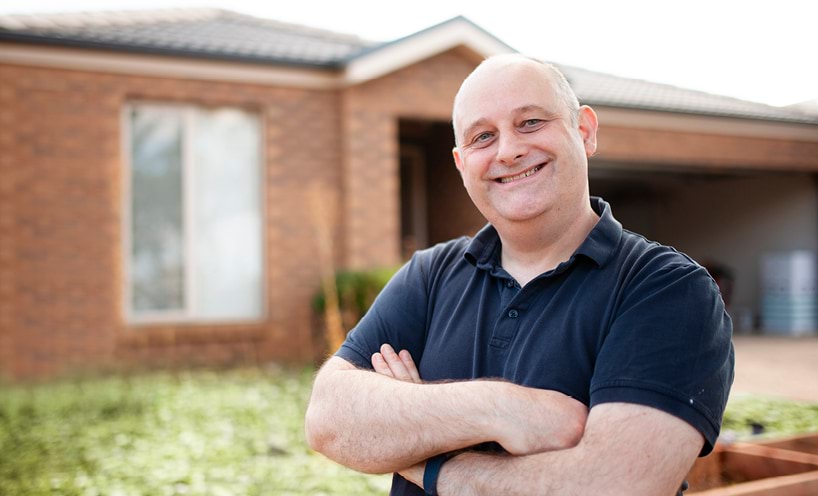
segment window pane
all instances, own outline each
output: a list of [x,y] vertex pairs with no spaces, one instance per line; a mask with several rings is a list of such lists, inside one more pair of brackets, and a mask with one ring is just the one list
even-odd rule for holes
[[184,305],[183,215],[182,180],[182,114],[176,110],[151,107],[141,107],[131,112],[131,214],[132,218],[130,275],[131,279],[131,304],[133,311],[138,312],[182,309]]
[[197,316],[220,318],[256,318],[262,316],[262,229],[260,187],[260,126],[257,118],[237,109],[218,109],[214,110],[197,110],[192,132],[193,144],[192,149],[195,186],[193,196],[193,222],[192,231],[195,260],[192,260],[195,284],[193,308]]

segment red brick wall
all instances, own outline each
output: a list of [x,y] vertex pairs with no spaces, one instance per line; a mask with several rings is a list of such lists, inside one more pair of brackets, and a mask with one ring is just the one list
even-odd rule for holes
[[[312,91],[225,83],[164,79],[9,66],[0,66],[0,137],[2,173],[0,193],[0,374],[13,378],[46,377],[123,364],[149,366],[188,363],[222,364],[262,360],[305,361],[312,357],[310,331],[310,299],[319,284],[315,242],[305,198],[308,185],[319,182],[336,191],[340,181],[339,99],[336,91]],[[268,318],[257,324],[129,326],[124,320],[122,308],[122,183],[121,114],[123,106],[132,100],[246,107],[265,118],[265,181],[267,293]]]
[[15,99],[15,91],[8,81],[8,72],[0,67],[0,374],[5,374],[14,354],[12,330],[14,326],[13,303],[15,295],[13,273],[15,243],[11,235],[15,227],[14,216],[13,194],[16,187],[16,179],[14,173],[15,160],[12,154],[15,136],[14,123],[16,116],[11,105]]
[[1,280],[10,282],[3,333],[9,350],[7,359],[3,361],[3,372],[12,376],[36,376],[52,373],[56,368],[70,364],[81,366],[95,357],[110,355],[114,347],[114,313],[119,266],[116,260],[118,245],[118,110],[105,93],[110,80],[84,74],[3,67],[0,71],[2,84],[4,133],[9,137],[3,143],[2,155],[8,159],[7,169],[3,171],[4,183],[10,185],[4,193],[4,219],[0,235],[11,247],[4,255]]
[[451,51],[439,55],[386,76],[348,89],[343,96],[344,176],[344,211],[346,241],[345,250],[347,264],[351,267],[373,267],[397,264],[400,260],[398,119],[411,118],[444,121],[450,121],[452,101],[463,79],[476,66],[476,62]]
[[[147,367],[204,364],[215,365],[265,361],[303,362],[313,358],[310,299],[319,286],[318,255],[307,198],[310,187],[318,183],[327,193],[329,211],[335,214],[336,261],[341,265],[360,267],[393,264],[399,260],[398,165],[397,121],[401,116],[448,120],[453,94],[474,63],[449,52],[380,79],[346,90],[308,90],[244,84],[156,78],[5,65],[0,67],[0,377],[15,379],[56,377],[111,367]],[[241,106],[264,116],[267,318],[257,324],[202,324],[128,325],[123,316],[122,229],[123,217],[122,108],[134,100],[212,106]]]

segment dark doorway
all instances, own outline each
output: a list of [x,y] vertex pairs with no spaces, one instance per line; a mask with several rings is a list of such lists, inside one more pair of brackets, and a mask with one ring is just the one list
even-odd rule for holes
[[453,162],[451,151],[454,145],[451,124],[444,122],[402,119],[399,124],[400,164],[401,245],[403,258],[408,258],[415,251],[463,235],[472,235],[486,222],[473,205],[464,188]]

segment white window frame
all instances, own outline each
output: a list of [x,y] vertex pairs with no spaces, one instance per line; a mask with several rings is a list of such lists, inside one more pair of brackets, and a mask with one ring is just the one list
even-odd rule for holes
[[122,151],[122,233],[122,302],[126,323],[136,325],[165,324],[171,323],[210,324],[230,323],[235,324],[252,324],[264,322],[268,316],[268,287],[266,207],[265,141],[266,131],[263,113],[234,105],[225,105],[211,108],[227,108],[240,109],[254,115],[258,121],[259,137],[259,161],[258,176],[261,249],[261,309],[259,317],[245,318],[222,318],[197,316],[195,309],[190,306],[197,288],[195,271],[186,270],[184,286],[185,308],[181,310],[155,311],[135,311],[132,304],[132,286],[131,282],[132,254],[131,248],[133,221],[131,207],[132,194],[131,173],[131,111],[142,106],[160,107],[183,112],[184,127],[182,149],[182,167],[184,251],[184,260],[188,262],[194,259],[196,249],[192,232],[195,228],[193,200],[195,193],[194,181],[190,180],[193,164],[192,141],[187,132],[191,127],[195,109],[209,108],[201,105],[144,100],[133,100],[123,105],[120,118]]

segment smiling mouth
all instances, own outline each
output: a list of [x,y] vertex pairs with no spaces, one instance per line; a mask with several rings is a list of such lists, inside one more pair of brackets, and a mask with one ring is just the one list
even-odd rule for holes
[[502,183],[509,183],[521,179],[528,177],[534,174],[544,167],[544,163],[529,170],[514,176],[500,178],[496,179],[497,182]]

